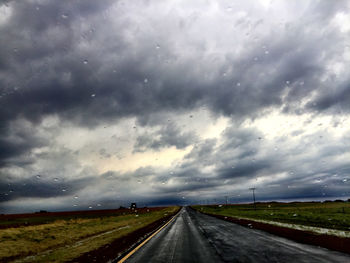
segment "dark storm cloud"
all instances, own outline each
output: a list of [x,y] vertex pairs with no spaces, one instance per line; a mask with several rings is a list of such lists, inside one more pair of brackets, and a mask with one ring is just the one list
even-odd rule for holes
[[39,137],[35,134],[36,130],[32,126],[28,125],[24,122],[20,122],[20,123],[16,125],[12,125],[6,129],[5,127],[2,128],[0,134],[1,134],[0,141],[0,168],[8,163],[12,164],[19,161],[18,160],[12,159],[13,157],[17,157],[34,148],[43,146],[48,145],[48,141],[44,138]]
[[69,180],[63,182],[60,180],[55,181],[55,180],[50,181],[43,179],[41,175],[37,175],[30,178],[18,180],[10,183],[4,181],[0,181],[0,192],[2,193],[0,197],[0,202],[3,202],[11,200],[15,200],[19,198],[31,198],[43,198],[58,197],[67,196],[71,195],[84,188],[88,185],[93,184],[96,179],[87,177],[81,179],[77,179]]
[[[238,183],[243,178],[251,179],[262,174],[276,174],[299,169],[294,175],[274,182],[281,187],[275,196],[294,197],[322,192],[317,184],[312,183],[317,173],[311,173],[308,179],[294,191],[288,188],[296,180],[303,177],[319,159],[328,158],[332,160],[346,150],[346,146],[327,147],[311,136],[304,136],[300,145],[287,147],[285,143],[289,138],[280,138],[281,148],[276,155],[271,146],[257,130],[239,127],[245,119],[254,119],[273,109],[288,114],[314,113],[320,116],[337,112],[345,113],[349,111],[349,78],[331,71],[336,61],[347,65],[344,54],[349,37],[331,22],[339,11],[348,14],[350,5],[345,1],[285,2],[277,10],[280,16],[256,8],[256,2],[237,3],[235,12],[227,13],[225,5],[217,5],[218,13],[212,16],[206,12],[210,5],[183,6],[170,3],[166,7],[150,2],[80,1],[7,1],[0,4],[10,15],[0,22],[0,167],[11,166],[26,168],[46,156],[30,155],[31,151],[53,145],[54,132],[49,136],[36,135],[37,130],[21,125],[27,121],[38,127],[46,116],[56,116],[61,120],[92,129],[100,124],[113,123],[129,117],[136,118],[136,123],[144,128],[151,126],[159,130],[145,132],[139,135],[134,146],[134,153],[174,146],[178,149],[183,149],[192,144],[197,144],[180,164],[166,174],[147,168],[139,168],[135,172],[123,173],[111,171],[100,176],[106,180],[132,184],[132,178],[155,185],[154,189],[169,196],[163,201],[180,200],[169,195],[203,189],[219,189],[223,181]],[[235,125],[223,132],[223,143],[213,138],[200,142],[195,132],[184,132],[174,124],[167,124],[162,113],[183,114],[203,106],[215,116],[227,116]],[[93,182],[88,176],[86,180],[72,180],[66,192],[59,192],[55,185],[44,181],[39,184],[22,180],[6,198],[63,196],[83,188]],[[332,170],[339,170],[339,177],[344,177],[348,170],[345,163],[335,162],[330,167],[319,170],[329,176]],[[72,154],[60,149],[58,162],[65,166]],[[316,143],[321,149],[311,156],[297,157],[307,149],[312,149]],[[103,159],[111,158],[110,151],[102,146],[97,150]],[[172,178],[182,184],[161,185]],[[9,191],[6,184],[1,184],[1,191]],[[0,177],[5,177],[9,171],[1,170]],[[301,131],[292,133],[293,137],[301,135]],[[344,184],[333,188],[342,191]],[[23,158],[27,153],[33,158]],[[58,156],[47,154],[54,159]],[[266,148],[271,150],[264,154]]]
[[194,143],[198,140],[197,136],[192,132],[182,132],[181,129],[172,123],[168,123],[168,124],[164,126],[159,130],[155,132],[145,134],[138,137],[134,146],[134,152],[141,152],[146,151],[149,149],[158,150],[165,147],[169,147],[174,146],[178,149],[183,149],[190,145]]
[[[330,47],[337,39],[341,39],[340,33],[334,30],[327,32],[327,36],[314,33],[307,35],[302,22],[306,20],[311,23],[307,27],[321,28],[327,25],[328,20],[315,20],[319,17],[330,18],[346,4],[337,3],[324,10],[324,0],[317,5],[309,6],[306,12],[312,14],[312,19],[303,17],[301,22],[293,24],[292,28],[282,28],[281,34],[266,33],[259,42],[248,45],[245,53],[238,57],[229,49],[224,57],[212,57],[204,46],[195,51],[191,58],[182,58],[171,42],[156,48],[157,42],[152,37],[163,39],[162,32],[148,32],[141,29],[137,30],[139,19],[116,18],[123,10],[122,3],[111,6],[111,2],[81,1],[72,3],[68,1],[61,1],[56,3],[44,4],[24,2],[10,2],[13,13],[7,22],[0,27],[1,37],[3,69],[2,92],[6,94],[2,99],[1,118],[5,123],[21,115],[35,122],[48,114],[59,113],[61,117],[89,125],[95,124],[102,119],[111,119],[127,116],[136,116],[141,119],[152,113],[167,110],[181,110],[193,108],[204,103],[214,111],[237,116],[258,114],[262,108],[285,103],[289,110],[295,110],[295,105],[289,105],[310,93],[319,83],[318,76],[325,71],[320,58],[320,51]],[[286,80],[290,83],[290,91],[284,101],[280,98],[286,90]],[[113,22],[114,29],[110,33],[103,25]],[[244,18],[248,24],[252,24],[255,20],[249,16]],[[166,23],[176,22],[178,18],[172,15]],[[327,59],[331,59],[335,54],[329,53]],[[134,39],[129,39],[128,34],[133,34]],[[303,81],[304,85],[300,86],[298,81]],[[264,44],[269,53],[265,54]],[[192,65],[199,65],[195,69]],[[17,86],[18,90],[12,91]]]

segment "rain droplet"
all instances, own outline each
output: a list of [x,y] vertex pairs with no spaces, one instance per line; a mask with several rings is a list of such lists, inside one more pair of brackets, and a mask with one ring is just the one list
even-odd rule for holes
[[62,189],[62,192],[66,192],[66,189]]
[[140,184],[141,182],[142,184],[142,180],[139,179],[139,180],[136,181]]
[[236,167],[234,166],[230,167],[233,169]]
[[92,206],[87,207],[90,209],[92,209]]
[[85,64],[88,64],[88,60],[85,60],[84,59],[83,64],[87,65]]
[[290,81],[286,80],[288,81],[284,82],[288,85],[290,84]]
[[144,80],[145,85],[147,82],[148,84],[148,79],[146,77]]
[[36,9],[38,12],[40,9],[40,7],[37,6]]
[[240,85],[241,87],[241,83],[239,82],[235,85],[239,87]]
[[156,46],[156,49],[160,49],[160,45],[158,43]]
[[13,52],[17,53],[18,51],[18,49],[17,48],[13,48]]
[[76,204],[72,205],[75,207],[78,205]]
[[140,216],[136,214],[135,217],[139,217]]
[[60,16],[64,19],[67,19],[68,17],[68,15],[67,14],[63,14]]
[[96,94],[91,94],[91,96],[92,98],[96,96]]
[[193,118],[193,115],[188,116],[191,118]]
[[301,86],[305,85],[304,84],[304,81],[300,81],[299,84]]
[[100,205],[102,204],[97,204],[98,207],[102,206]]
[[74,199],[78,199],[78,198],[77,194],[75,197],[74,195]]
[[36,175],[36,178],[39,179],[41,178],[41,175]]
[[344,181],[342,182],[347,182],[348,179],[346,178],[342,180]]
[[54,181],[57,182],[58,182],[58,178],[54,178]]

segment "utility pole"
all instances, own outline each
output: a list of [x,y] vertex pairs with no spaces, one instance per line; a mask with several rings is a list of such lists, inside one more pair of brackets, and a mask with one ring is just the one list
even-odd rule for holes
[[256,211],[256,207],[255,196],[255,189],[256,189],[254,186],[253,188],[249,188],[249,190],[252,190],[253,194],[254,210],[255,209]]

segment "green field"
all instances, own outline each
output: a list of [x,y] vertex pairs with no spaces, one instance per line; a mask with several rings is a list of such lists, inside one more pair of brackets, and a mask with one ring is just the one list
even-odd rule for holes
[[120,213],[106,215],[91,215],[82,214],[80,218],[77,214],[73,218],[69,218],[55,220],[54,215],[49,219],[47,214],[40,217],[33,217],[31,223],[36,223],[33,225],[14,227],[7,221],[9,227],[0,229],[0,262],[7,262],[15,259],[19,262],[63,262],[71,260],[83,254],[105,245],[118,238],[126,235],[134,231],[176,212],[180,208],[176,207],[166,207],[168,208],[152,209],[146,210],[142,213],[134,212],[127,214]]
[[206,213],[240,218],[244,218],[264,220],[303,225],[350,231],[350,202],[326,202],[322,203],[318,202],[303,202],[283,203],[271,202],[269,203],[260,203],[256,204],[256,211],[252,204],[226,205],[192,206],[194,208]]

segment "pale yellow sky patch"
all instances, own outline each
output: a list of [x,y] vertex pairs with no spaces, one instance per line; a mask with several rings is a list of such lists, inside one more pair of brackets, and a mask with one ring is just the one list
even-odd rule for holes
[[188,146],[187,148],[183,149],[177,149],[174,147],[168,148],[158,151],[151,151],[140,153],[131,153],[127,154],[124,158],[120,159],[113,157],[106,159],[99,159],[95,161],[96,168],[102,173],[109,171],[117,171],[124,172],[133,171],[141,167],[152,166],[159,168],[163,168],[170,167],[177,161],[182,159],[192,148],[192,146]]

